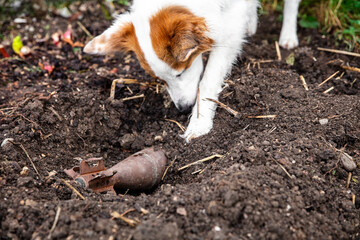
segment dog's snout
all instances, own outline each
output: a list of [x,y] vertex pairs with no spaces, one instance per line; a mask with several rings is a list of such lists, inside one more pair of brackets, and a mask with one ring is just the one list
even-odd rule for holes
[[177,106],[178,110],[183,113],[189,113],[191,111],[192,107],[192,105],[181,105],[181,104]]

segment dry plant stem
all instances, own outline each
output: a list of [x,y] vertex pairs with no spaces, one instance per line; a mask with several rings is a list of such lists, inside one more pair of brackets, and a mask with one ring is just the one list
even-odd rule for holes
[[325,94],[327,94],[328,93],[334,89],[333,85],[332,87],[331,87],[323,92]]
[[182,167],[178,168],[178,172],[179,171],[183,170],[191,166],[201,163],[211,160],[215,158],[221,158],[225,156],[223,155],[216,154],[209,157],[205,158],[199,160],[186,165]]
[[153,82],[147,82],[149,83],[140,82],[136,79],[129,79],[119,78],[121,79],[117,79],[113,80],[110,92],[110,100],[114,100],[115,94],[116,85],[117,83],[122,84],[137,84],[145,86],[153,85],[155,86],[159,83]]
[[177,124],[178,127],[184,132],[185,131],[185,127],[183,125],[176,121],[171,119],[164,119],[167,121],[172,122],[176,124]]
[[282,58],[279,45],[277,41],[275,41],[275,46],[278,58],[279,62],[280,60],[281,62]]
[[111,214],[113,218],[116,218],[121,220],[128,224],[128,225],[132,227],[136,227],[139,223],[139,222],[128,218],[123,216],[117,212],[112,212]]
[[86,34],[90,39],[94,38],[94,37],[86,28],[80,21],[77,21],[77,23],[79,26]]
[[63,119],[60,115],[53,107],[49,107],[49,108],[53,113],[59,120],[61,123],[63,120]]
[[356,202],[355,198],[356,200],[356,197],[354,193],[352,196],[352,200],[354,207],[356,203]]
[[346,51],[339,50],[333,49],[324,48],[318,47],[317,49],[321,51],[325,51],[335,53],[346,55],[348,55],[356,57],[360,57],[360,54]]
[[143,98],[146,96],[144,94],[140,94],[140,95],[129,97],[120,99],[124,102],[125,101],[127,101],[136,99]]
[[[218,104],[220,108],[223,108],[234,116],[236,117],[240,116],[240,113],[235,110],[234,110],[228,106],[216,100],[210,98],[206,98],[206,100],[208,100],[214,102]],[[258,116],[249,116],[246,118],[253,118],[257,119],[268,118],[275,118],[278,116],[276,115],[260,115]]]
[[122,212],[121,216],[125,216],[127,214],[131,212],[136,211],[136,209],[135,208],[131,208],[129,209],[123,213]]
[[66,186],[68,186],[72,191],[73,189],[73,192],[79,196],[82,200],[85,200],[85,197],[77,190],[70,184],[63,179],[61,179]]
[[320,87],[324,84],[330,80],[340,72],[338,71],[336,72],[329,77],[321,83],[317,86]]
[[236,111],[224,104],[216,100],[210,98],[206,98],[206,100],[208,100],[214,102],[218,104],[220,108],[223,108],[234,116],[237,117],[235,116],[239,116],[239,112]]
[[26,150],[22,144],[13,142],[14,141],[9,140],[9,142],[16,146],[19,146],[23,151],[32,165],[32,166],[39,177],[41,180],[41,176],[36,167],[34,163]]
[[161,180],[165,180],[164,179],[169,169],[174,163],[175,162],[177,157],[175,155],[175,157],[167,168],[166,168],[162,177]]
[[257,116],[248,116],[248,118],[260,119],[269,118],[275,118],[278,116],[276,115],[261,115]]
[[271,159],[277,163],[287,175],[290,179],[294,179],[293,178],[285,168],[284,166],[274,159],[272,157]]
[[346,185],[347,190],[349,187],[352,175],[352,174],[353,173],[349,172]]
[[341,68],[352,71],[359,72],[360,74],[360,68],[347,66],[340,66]]
[[48,239],[51,239],[52,238],[52,234],[55,229],[60,216],[61,211],[61,207],[59,205],[57,208],[56,215],[54,221],[54,222],[51,229],[50,228],[50,232],[48,236]]
[[309,89],[306,82],[304,77],[301,75],[300,74],[300,79],[302,82],[303,86],[307,92]]

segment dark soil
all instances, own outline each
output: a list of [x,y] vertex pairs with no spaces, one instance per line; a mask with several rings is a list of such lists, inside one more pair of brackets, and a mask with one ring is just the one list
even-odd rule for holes
[[[25,44],[33,48],[33,54],[25,59],[0,59],[0,141],[11,137],[18,146],[9,142],[0,148],[0,239],[114,239],[360,239],[360,168],[353,170],[348,189],[346,185],[349,173],[340,162],[340,155],[347,152],[359,165],[360,151],[360,73],[342,70],[340,63],[359,68],[359,58],[318,51],[317,47],[344,49],[328,36],[322,36],[315,30],[299,29],[300,47],[292,51],[281,50],[283,59],[293,53],[295,58],[294,66],[277,60],[274,42],[278,37],[281,24],[274,16],[261,17],[257,34],[247,44],[241,57],[226,82],[220,101],[241,113],[242,117],[236,118],[223,109],[218,108],[213,129],[210,133],[187,144],[180,136],[183,131],[175,124],[164,119],[176,120],[186,127],[189,115],[179,114],[163,87],[147,87],[136,85],[118,85],[114,103],[108,100],[112,80],[119,78],[135,78],[145,82],[153,80],[140,67],[133,55],[125,55],[102,57],[85,55],[65,43],[60,49],[50,41],[38,42],[48,32],[65,31],[68,23],[72,25],[76,40],[86,44],[87,36],[77,23],[57,16],[41,20],[29,19],[25,25],[10,22],[2,27],[2,35],[20,33]],[[147,193],[97,194],[71,183],[86,199],[80,199],[61,179],[71,180],[62,170],[78,165],[78,158],[103,157],[107,167],[146,147],[156,147],[166,151],[169,163],[176,159],[159,186]],[[88,9],[81,21],[93,35],[99,34],[110,25],[98,8]],[[125,216],[140,223],[134,228],[121,220],[112,218],[112,212],[123,213],[140,207],[148,210],[147,214],[134,210]],[[187,164],[218,153],[225,156],[181,170],[177,169]],[[56,65],[51,75],[38,67],[38,63],[46,61]],[[144,93],[145,98],[126,101],[120,99]],[[274,119],[254,119],[247,116],[276,115]],[[337,70],[338,75],[320,87],[318,85]],[[299,76],[304,76],[309,88],[305,91]],[[30,161],[30,157],[39,172],[38,176]],[[327,124],[320,124],[320,119],[328,119]],[[274,61],[255,64],[263,59]],[[335,88],[327,94],[322,93],[331,87]],[[59,209],[58,220],[54,226],[56,213]],[[13,54],[10,46],[6,49]]]

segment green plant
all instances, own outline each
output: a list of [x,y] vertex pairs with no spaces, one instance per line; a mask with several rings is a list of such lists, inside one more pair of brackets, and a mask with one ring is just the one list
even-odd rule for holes
[[[333,34],[337,40],[346,44],[348,50],[359,49],[360,47],[360,1],[348,0],[302,0],[299,9],[299,25],[304,28],[317,28],[324,34]],[[269,12],[279,12],[279,19],[282,19],[283,0],[262,0],[262,11],[259,13],[266,14]]]

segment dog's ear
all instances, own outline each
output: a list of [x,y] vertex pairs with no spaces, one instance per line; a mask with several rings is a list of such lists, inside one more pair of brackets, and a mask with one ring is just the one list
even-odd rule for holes
[[186,66],[200,53],[208,51],[212,48],[214,42],[208,35],[208,29],[204,18],[196,16],[186,8],[178,6],[171,6],[161,10],[150,19],[151,36],[153,47],[157,55],[175,69],[182,69]]
[[134,46],[136,42],[135,30],[133,24],[129,22],[130,23],[115,24],[106,30],[105,32],[88,42],[84,48],[84,52],[89,54],[93,54],[104,55],[119,52],[127,52],[134,51]]
[[174,30],[173,35],[170,42],[171,52],[172,54],[178,62],[185,62],[189,60],[193,55],[197,55],[198,53],[205,52],[210,50],[213,44],[213,40],[206,36],[207,30],[205,23],[203,18],[196,17],[192,17],[186,21],[182,21],[174,24]]

